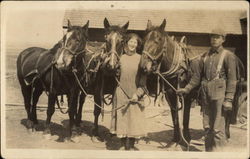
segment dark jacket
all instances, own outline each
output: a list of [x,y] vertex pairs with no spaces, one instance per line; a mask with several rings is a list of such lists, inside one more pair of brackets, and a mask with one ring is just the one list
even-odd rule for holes
[[213,80],[216,76],[216,72],[219,61],[220,58],[223,50],[227,51],[226,52],[221,70],[219,76],[220,78],[224,78],[226,81],[226,87],[225,98],[229,99],[233,99],[236,91],[236,85],[237,81],[236,72],[236,61],[235,56],[231,51],[227,50],[225,50],[222,46],[216,50],[212,50],[211,48],[208,52],[203,54],[202,56],[191,61],[191,69],[193,73],[193,74],[190,81],[186,87],[189,91],[191,90],[200,84],[201,80],[205,80],[209,81]]

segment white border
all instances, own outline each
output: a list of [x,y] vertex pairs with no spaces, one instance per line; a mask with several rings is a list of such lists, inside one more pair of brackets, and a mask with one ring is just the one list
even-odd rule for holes
[[[43,149],[7,149],[5,144],[6,140],[5,127],[5,66],[6,62],[5,55],[5,37],[7,36],[5,31],[6,29],[6,17],[4,14],[8,6],[12,5],[16,7],[25,8],[31,8],[35,9],[38,7],[52,7],[53,9],[72,8],[78,7],[92,9],[109,9],[111,4],[115,5],[115,9],[131,8],[136,9],[195,9],[203,9],[207,8],[222,9],[232,9],[232,5],[234,9],[246,9],[247,11],[248,27],[249,25],[249,3],[241,1],[233,2],[235,1],[219,2],[210,2],[206,1],[200,2],[187,2],[183,1],[173,2],[174,1],[166,2],[148,2],[150,1],[144,2],[139,1],[127,2],[122,1],[106,2],[101,1],[95,2],[65,2],[67,1],[60,2],[56,1],[52,2],[17,2],[9,2],[5,1],[1,3],[1,50],[2,54],[1,59],[1,123],[1,151],[2,157],[7,158],[33,158],[37,157],[42,158],[46,158],[50,157],[57,158],[81,158],[85,157],[90,158],[189,158],[187,157],[196,158],[231,158],[248,157],[249,155],[249,148],[247,153],[241,152],[243,153],[225,152],[212,153],[202,152],[177,152],[155,151],[124,152],[117,151],[97,150],[99,151],[89,150],[61,150],[54,149],[49,150]],[[247,146],[249,147],[249,123],[248,125]],[[249,67],[249,35],[248,37],[248,69]],[[248,36],[249,34],[249,27],[248,29]],[[248,103],[250,101],[248,97]],[[249,75],[249,68],[248,73]],[[248,82],[249,84],[249,77]],[[249,88],[248,91],[249,94]],[[249,107],[248,110],[249,113]]]

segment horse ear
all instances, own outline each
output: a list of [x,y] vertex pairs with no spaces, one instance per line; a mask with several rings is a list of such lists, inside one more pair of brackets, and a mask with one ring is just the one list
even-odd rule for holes
[[159,28],[163,31],[165,30],[166,23],[166,19],[165,18]]
[[104,23],[105,30],[106,29],[110,27],[110,26],[109,22],[105,16]]
[[89,25],[89,19],[86,24],[82,27],[84,30],[88,31]]
[[150,30],[148,29],[152,28],[152,24],[151,20],[148,20],[147,25],[147,26],[146,30]]
[[88,37],[88,33],[89,23],[89,19],[87,22],[82,28],[84,31],[85,36]]
[[72,26],[70,20],[68,18],[68,30],[69,32],[72,28]]
[[123,26],[121,27],[125,30],[127,30],[129,25],[129,21]]

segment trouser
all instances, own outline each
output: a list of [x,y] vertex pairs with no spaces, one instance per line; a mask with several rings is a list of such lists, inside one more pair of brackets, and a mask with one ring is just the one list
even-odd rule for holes
[[135,138],[133,138],[123,137],[125,138],[121,138],[122,146],[125,146],[125,150],[130,150],[130,148],[134,148],[135,140]]
[[203,124],[205,131],[205,147],[206,151],[213,151],[220,150],[225,144],[225,114],[224,114],[222,106],[224,101],[225,95],[225,89],[226,85],[224,80],[222,79],[217,79],[219,80],[209,81],[203,81],[202,84],[202,92],[203,119]]
[[208,98],[207,105],[204,105],[203,120],[203,124],[205,131],[205,147],[206,151],[214,151],[214,150],[222,148],[225,144],[225,119],[224,114],[222,110],[222,106],[224,99],[223,97],[223,99],[213,100],[209,100]]

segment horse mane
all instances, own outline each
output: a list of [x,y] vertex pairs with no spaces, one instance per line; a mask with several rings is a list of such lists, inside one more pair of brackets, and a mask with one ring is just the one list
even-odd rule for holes
[[56,54],[57,50],[62,46],[62,41],[61,40],[53,46],[49,51],[49,53],[54,54]]
[[161,30],[159,26],[153,26],[149,29],[146,29],[146,34],[147,34],[152,31],[157,31],[161,33],[162,35],[167,36],[168,36],[168,33],[166,31],[162,30]]
[[126,32],[127,31],[118,25],[113,25],[111,26],[110,27],[105,29],[105,33],[106,35],[113,31],[121,33],[123,36]]
[[178,41],[175,39],[173,39],[166,34],[166,35],[168,39],[168,43],[171,43],[171,45],[175,45],[175,43],[178,43],[182,48],[183,49],[184,49],[186,56],[188,59],[193,59],[199,56],[201,56],[201,54],[199,52],[195,51],[194,50],[193,46],[191,45],[187,45],[184,43],[182,43]]
[[[61,47],[62,47],[62,40],[61,40],[53,46],[49,51],[51,54],[56,54],[57,50]],[[78,30],[79,31],[81,35],[83,35],[83,31],[82,27],[78,26],[72,26],[72,30]],[[88,35],[86,34],[85,35],[88,39]]]
[[194,51],[193,47],[191,45],[187,45],[185,48],[186,52],[186,57],[190,59],[196,58],[197,57],[201,55],[202,54],[200,54],[196,51]]

